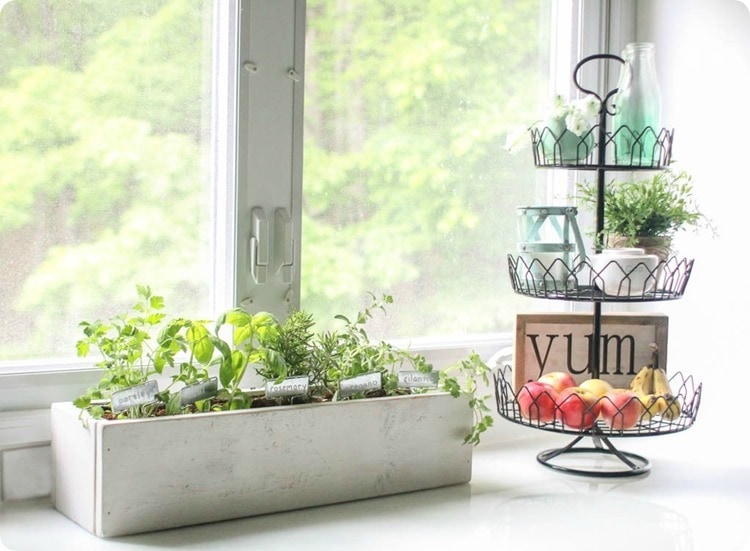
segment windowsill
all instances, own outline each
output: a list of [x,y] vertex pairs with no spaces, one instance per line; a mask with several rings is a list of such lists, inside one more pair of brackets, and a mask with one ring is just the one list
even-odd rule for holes
[[473,546],[501,547],[513,550],[554,548],[559,551],[603,548],[630,549],[643,548],[644,543],[662,549],[745,549],[749,539],[745,519],[750,512],[750,497],[745,490],[750,484],[748,469],[718,453],[696,454],[695,443],[701,439],[689,432],[669,438],[626,439],[621,448],[648,456],[653,465],[650,475],[631,479],[612,479],[569,476],[541,467],[534,458],[539,451],[569,443],[570,436],[527,431],[527,437],[498,444],[480,445],[474,452],[472,481],[468,484],[283,513],[111,539],[96,538],[53,509],[49,498],[0,504],[0,549],[74,549],[78,550],[157,549],[234,549],[241,548],[288,549],[302,545],[312,549],[346,549],[413,548],[416,541],[424,549]]

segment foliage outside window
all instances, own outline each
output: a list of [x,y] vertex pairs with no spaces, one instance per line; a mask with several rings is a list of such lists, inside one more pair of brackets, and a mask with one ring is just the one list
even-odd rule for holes
[[206,313],[210,288],[209,236],[210,192],[208,176],[206,71],[210,66],[210,29],[211,2],[199,0],[141,0],[137,2],[99,2],[14,0],[0,11],[0,165],[0,289],[0,360],[73,356],[78,319],[107,317],[127,305],[135,282],[158,284],[170,302],[192,315]]
[[[528,158],[509,156],[502,148],[507,131],[533,116],[547,61],[545,17],[550,1],[430,0],[308,0],[302,266],[302,307],[320,319],[359,308],[368,292],[393,294],[395,306],[375,332],[379,338],[478,333],[509,330],[520,300],[513,296],[507,281],[505,254],[515,248],[514,207],[532,201],[534,173]],[[211,318],[213,204],[210,177],[210,83],[213,3],[209,0],[141,0],[134,2],[13,0],[0,11],[0,193],[0,361],[74,356],[78,320],[104,318],[127,307],[134,283],[152,285],[185,316]]]
[[493,0],[361,0],[353,1],[309,0],[306,61],[302,306],[326,320],[372,291],[386,291],[394,296],[395,306],[379,330],[391,336],[431,336],[510,331],[519,302],[508,285],[506,253],[516,250],[515,208],[533,201],[535,177],[530,157],[509,155],[503,148],[507,133],[519,123],[533,118],[538,110],[537,97],[546,84],[548,32],[543,15],[549,8],[549,2],[521,0],[498,3]]

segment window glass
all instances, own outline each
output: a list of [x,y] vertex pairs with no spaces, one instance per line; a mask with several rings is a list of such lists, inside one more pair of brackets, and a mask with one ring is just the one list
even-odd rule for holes
[[199,0],[143,0],[120,2],[72,0],[13,0],[0,11],[0,248],[0,360],[74,356],[79,321],[108,317],[136,302],[135,284],[146,284],[165,297],[169,310],[187,316],[212,315],[213,204],[210,171],[210,99],[211,95],[212,1]]
[[523,0],[307,0],[307,13],[301,304],[323,321],[338,313],[349,313],[368,300],[368,293],[393,295],[395,303],[371,323],[371,333],[391,338],[471,334],[511,330],[516,311],[527,305],[510,288],[506,255],[516,250],[516,206],[534,204],[537,178],[529,149],[514,156],[502,149],[509,132],[520,124],[530,125],[539,117],[540,91],[547,92],[549,72],[550,1]]

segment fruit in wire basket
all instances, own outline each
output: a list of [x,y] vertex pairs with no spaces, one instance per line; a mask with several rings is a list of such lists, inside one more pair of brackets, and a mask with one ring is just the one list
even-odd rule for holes
[[602,379],[596,378],[590,378],[592,379],[587,379],[581,382],[579,386],[586,389],[591,391],[599,397],[603,396],[608,392],[613,389],[612,385],[608,382]]
[[660,416],[661,418],[669,421],[673,421],[679,418],[681,411],[681,405],[679,400],[676,396],[651,394],[645,397],[648,399],[644,403],[645,412],[644,413],[644,419],[650,419],[656,416]]
[[604,422],[611,428],[615,430],[623,430],[631,428],[639,421],[643,412],[643,405],[637,394],[629,389],[613,388],[604,395],[600,400],[600,415]]
[[596,420],[600,412],[600,402],[598,396],[590,390],[576,386],[565,389],[558,395],[557,403],[560,419],[565,426],[573,429],[584,430],[590,428]]
[[553,386],[558,393],[564,389],[570,387],[577,386],[577,382],[569,372],[559,371],[553,371],[541,375],[536,381]]
[[629,388],[637,394],[643,406],[642,420],[648,421],[658,416],[665,420],[672,421],[679,418],[681,411],[681,404],[678,396],[674,394],[665,371],[659,365],[658,350],[655,344],[652,344],[653,352],[653,362],[642,367],[631,382]]
[[525,419],[545,423],[551,422],[555,419],[556,401],[558,394],[554,387],[538,381],[529,381],[522,386],[517,395],[517,400],[521,414]]

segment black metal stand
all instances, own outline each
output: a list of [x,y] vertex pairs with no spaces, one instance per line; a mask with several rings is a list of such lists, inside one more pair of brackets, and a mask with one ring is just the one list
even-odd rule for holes
[[[585,437],[582,435],[577,437],[566,446],[562,448],[545,450],[537,455],[537,460],[544,466],[559,472],[582,476],[618,478],[622,477],[641,476],[650,472],[651,465],[649,460],[642,456],[632,453],[618,450],[606,436],[591,435],[594,447],[574,447]],[[554,464],[552,460],[561,456],[571,454],[589,454],[604,455],[619,461],[625,467],[615,470],[588,470]]]
[[[549,128],[532,128],[531,133],[534,160],[536,167],[596,171],[597,193],[595,239],[595,252],[601,252],[603,245],[605,172],[610,171],[661,170],[671,163],[672,131],[648,127],[636,132],[624,125],[607,133],[607,117],[615,114],[607,105],[618,91],[617,87],[602,96],[581,86],[578,73],[585,63],[599,60],[626,63],[621,57],[609,54],[595,54],[582,59],[573,70],[573,82],[581,92],[595,96],[600,103],[598,124],[578,140],[575,159],[563,154],[562,142],[567,130],[557,137]],[[648,459],[637,454],[619,451],[607,436],[645,436],[684,430],[693,424],[700,399],[701,387],[688,389],[684,378],[680,390],[685,406],[678,419],[640,422],[635,428],[617,432],[599,424],[579,434],[565,447],[542,451],[536,456],[539,463],[555,471],[582,476],[612,478],[642,476],[650,472],[651,465]],[[587,301],[593,303],[593,324],[589,363],[592,379],[600,376],[602,302],[669,300],[681,297],[692,269],[692,261],[671,259],[665,263],[666,273],[664,288],[638,297],[609,297],[595,289],[594,273],[587,282],[579,273],[590,267],[584,258],[573,266],[566,266],[568,277],[563,288],[558,288],[556,279],[544,265],[524,265],[524,259],[509,256],[509,272],[515,291],[521,294],[538,298]],[[539,429],[562,433],[575,433],[557,419],[544,423],[522,417],[513,390],[503,372],[495,375],[498,411],[505,419]],[[631,156],[628,162],[618,161],[616,136],[620,131],[632,135],[642,151],[647,141],[654,140],[650,162]],[[587,454],[613,461],[614,468],[587,469],[563,465],[556,461],[568,456],[583,456]],[[538,285],[533,271],[544,272],[544,283]],[[593,446],[577,446],[586,437],[593,439]],[[575,285],[567,285],[572,277]]]

